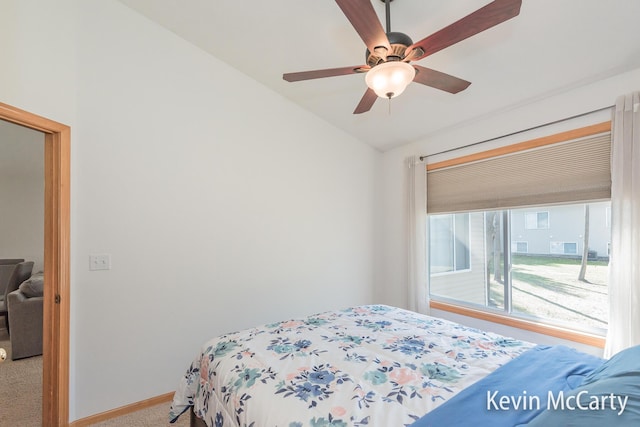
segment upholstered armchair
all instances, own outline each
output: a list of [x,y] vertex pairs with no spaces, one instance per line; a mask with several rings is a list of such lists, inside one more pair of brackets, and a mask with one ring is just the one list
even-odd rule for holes
[[18,289],[8,294],[7,301],[10,323],[11,358],[14,360],[43,354],[42,353],[43,343],[43,284],[44,280],[42,272],[34,275],[22,283]]
[[13,272],[15,265],[21,262],[24,262],[24,259],[0,259],[0,301],[5,301],[5,293],[10,278]]
[[28,262],[21,262],[12,266],[12,272],[6,284],[6,287],[4,291],[4,297],[0,303],[0,316],[4,316],[7,329],[11,332],[9,323],[10,321],[10,317],[8,313],[7,298],[8,294],[18,289],[21,283],[28,279],[31,275],[34,264],[34,262],[30,261]]

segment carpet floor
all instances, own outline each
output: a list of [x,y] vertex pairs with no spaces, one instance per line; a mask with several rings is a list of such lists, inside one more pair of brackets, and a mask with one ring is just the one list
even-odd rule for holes
[[164,426],[185,427],[189,427],[189,413],[182,415],[176,423],[172,424],[168,423],[168,413],[170,404],[166,403],[147,408],[130,414],[115,418],[99,423],[93,424],[93,426],[102,427],[149,427]]
[[[7,353],[7,359],[0,364],[0,427],[16,426],[33,427],[41,426],[42,398],[42,357],[38,356],[14,361],[11,360],[11,346],[7,330],[3,327],[0,331],[0,347],[5,349]],[[0,319],[0,323],[4,324],[4,319]]]

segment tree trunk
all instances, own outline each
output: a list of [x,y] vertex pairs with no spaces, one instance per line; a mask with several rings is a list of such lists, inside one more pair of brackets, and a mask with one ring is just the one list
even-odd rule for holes
[[585,204],[584,215],[584,219],[585,223],[584,227],[583,244],[583,249],[581,266],[578,278],[578,280],[582,281],[586,281],[585,278],[589,252],[589,204]]

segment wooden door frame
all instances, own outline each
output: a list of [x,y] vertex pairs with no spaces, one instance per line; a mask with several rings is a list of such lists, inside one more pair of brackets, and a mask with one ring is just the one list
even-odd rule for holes
[[69,362],[70,262],[70,127],[5,104],[0,103],[0,119],[45,133],[45,145],[44,154],[45,169],[44,268],[44,298],[43,315],[44,319],[43,340],[43,388],[42,425],[55,427],[69,426]]

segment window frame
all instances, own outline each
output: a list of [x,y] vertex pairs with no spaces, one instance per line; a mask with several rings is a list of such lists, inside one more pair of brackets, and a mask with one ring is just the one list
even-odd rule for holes
[[[536,319],[528,319],[505,310],[494,310],[489,307],[467,305],[460,301],[448,301],[437,296],[436,300],[430,299],[429,304],[430,308],[445,311],[535,332],[597,347],[603,348],[605,343],[604,335],[572,329],[547,322],[541,322]],[[457,158],[426,164],[427,172],[434,170],[492,158],[511,153],[563,142],[604,133],[611,132],[611,121],[600,123],[547,136],[507,146],[467,155]],[[510,255],[512,251],[504,251]],[[426,292],[431,296],[429,288]],[[505,257],[505,266],[508,264]],[[547,225],[550,226],[550,218]]]
[[480,310],[475,307],[468,306],[443,300],[430,300],[429,305],[431,309],[440,310],[469,317],[500,324],[558,338],[592,346],[600,348],[604,348],[605,342],[605,337],[601,335],[575,330],[560,326],[537,322],[537,321],[506,314],[502,312],[485,310]]
[[[529,253],[528,246],[528,241],[512,241],[511,244],[511,252],[518,254],[527,254]],[[518,244],[522,244],[526,245],[526,250],[524,251],[519,251],[517,246]],[[514,249],[514,244],[516,249],[515,251]]]
[[[579,242],[573,241],[550,241],[549,244],[550,245],[549,249],[549,253],[555,255],[579,255]],[[561,245],[562,247],[562,252],[555,252],[551,249],[554,247],[554,244]],[[576,251],[574,252],[567,252],[566,249],[568,244],[571,245],[575,245]]]
[[[430,300],[472,309],[510,317],[517,319],[533,321],[539,324],[544,324],[594,336],[605,336],[607,327],[580,327],[580,323],[549,317],[544,317],[531,313],[512,310],[517,301],[513,301],[513,292],[512,259],[514,255],[522,254],[513,250],[513,245],[516,241],[511,240],[513,215],[519,208],[513,209],[503,209],[475,212],[484,214],[486,223],[486,215],[492,213],[498,213],[501,218],[500,225],[500,239],[502,243],[502,249],[500,255],[500,276],[503,278],[501,284],[503,288],[501,296],[503,301],[501,305],[493,306],[486,303],[481,303],[438,292],[432,294],[431,280],[443,276],[442,273],[431,273],[430,260],[426,260],[429,267],[427,274],[429,286],[428,292]],[[550,252],[549,255],[576,257],[579,249],[578,242],[557,241],[549,243],[559,243],[564,251],[568,243],[576,246],[576,252],[569,253],[563,252]],[[448,214],[431,214],[426,217],[434,216],[444,217],[470,213],[472,212],[459,212]],[[486,298],[490,298],[489,283],[485,282],[487,290]],[[584,204],[596,203],[604,200],[583,201]],[[576,205],[576,203],[569,203],[561,206],[569,206]],[[471,259],[475,255],[470,251]],[[485,262],[489,263],[489,258],[485,258]],[[427,235],[427,240],[430,245],[430,240]],[[473,232],[470,227],[469,233]],[[426,222],[431,224],[431,220]],[[428,235],[430,230],[426,230]]]
[[[535,211],[533,212],[529,212],[525,213],[525,229],[530,230],[546,230],[550,229],[550,211]],[[527,227],[528,221],[527,219],[529,215],[536,215],[535,221],[536,225],[535,227]],[[546,214],[546,227],[540,227],[540,214]]]

